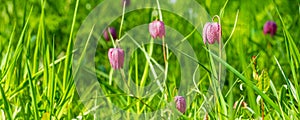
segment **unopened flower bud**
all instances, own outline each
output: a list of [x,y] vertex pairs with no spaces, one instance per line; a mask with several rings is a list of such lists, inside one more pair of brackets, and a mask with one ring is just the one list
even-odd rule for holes
[[116,31],[114,27],[109,27],[104,31],[103,36],[106,41],[109,41],[110,39],[110,37],[109,32],[114,40],[117,39],[117,35]]
[[124,51],[120,48],[110,48],[108,54],[109,60],[112,67],[113,68],[116,70],[122,68],[124,63]]
[[154,38],[158,37],[157,36],[161,38],[165,36],[165,26],[163,22],[161,21],[156,20],[152,22],[149,24],[149,29],[150,35]]
[[272,37],[276,34],[277,26],[275,22],[273,21],[267,21],[264,25],[263,32],[265,35],[267,34],[271,34],[269,35]]

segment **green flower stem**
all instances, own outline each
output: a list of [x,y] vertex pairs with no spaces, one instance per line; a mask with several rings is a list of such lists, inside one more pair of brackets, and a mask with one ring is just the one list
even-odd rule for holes
[[126,1],[124,2],[123,3],[122,17],[119,31],[119,37],[118,38],[122,37],[121,36],[122,28],[124,20],[124,17],[126,5]]
[[[149,66],[149,62],[147,61],[145,65],[145,67],[141,81],[140,86],[144,86],[146,82],[146,80],[148,77]],[[148,53],[149,57],[151,57],[153,52],[153,42],[154,40],[151,36],[151,40],[149,41],[151,41]]]
[[[165,73],[164,84],[166,88],[167,86],[166,84],[168,72],[168,60],[169,56],[168,47],[166,43],[165,46],[165,50],[166,54],[165,52],[166,56],[165,67]],[[167,91],[165,93],[168,93],[167,90],[168,89],[164,89]],[[166,97],[167,100],[167,94],[166,94],[165,98]],[[163,37],[163,39],[164,39],[164,38]]]

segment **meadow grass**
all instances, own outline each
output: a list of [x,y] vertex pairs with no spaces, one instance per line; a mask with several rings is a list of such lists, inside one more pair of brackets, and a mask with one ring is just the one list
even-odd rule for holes
[[[127,38],[138,47],[129,55],[124,55],[130,59],[127,72],[123,69],[119,71],[111,69],[107,55],[108,49],[114,47],[116,43],[112,41],[106,41],[101,37],[93,35],[96,25],[88,30],[88,37],[78,61],[74,60],[74,56],[79,49],[74,48],[77,32],[91,10],[103,1],[74,0],[60,1],[41,0],[37,1],[5,1],[1,4],[0,55],[1,60],[0,67],[0,119],[147,119],[172,119],[178,117],[182,119],[294,119],[300,118],[299,107],[300,92],[299,85],[300,55],[299,50],[300,44],[299,37],[300,1],[283,1],[275,0],[255,1],[229,0],[216,2],[209,0],[204,1],[196,0],[211,16],[219,15],[221,19],[223,44],[215,51],[213,45],[203,45],[202,34],[189,21],[169,11],[160,9],[160,5],[167,1],[160,0],[152,1],[145,1],[131,0],[131,2],[140,2],[144,4],[157,4],[157,8],[138,9],[125,14],[125,4],[123,8],[123,14],[109,24],[117,28],[120,40],[116,41],[123,45],[122,40]],[[151,38],[149,33],[145,33],[146,38],[150,41],[150,44],[144,45],[135,39],[128,31],[139,25],[148,24],[156,19],[163,20],[167,26],[172,28],[183,35],[183,39],[179,41],[178,45],[188,42],[195,52],[196,59],[183,51],[179,46],[176,50],[181,55],[177,56],[170,46],[154,44],[157,39]],[[81,96],[77,93],[74,78],[78,77],[79,67],[83,67],[85,73],[95,73],[104,95],[93,98],[94,103],[89,106],[83,103]],[[182,74],[180,70],[182,69],[178,60],[181,56],[187,58],[197,65],[191,79],[180,80]],[[193,99],[186,99],[189,103],[186,112],[182,114],[174,108],[163,111],[157,111],[162,107],[175,106],[174,99],[175,95],[194,96]],[[87,61],[96,63],[95,69],[86,67],[85,54],[89,49],[89,41],[94,37],[99,39],[95,56],[95,61]],[[129,94],[130,89],[121,90],[115,81],[114,74],[122,74],[124,81],[131,79],[134,81],[127,81],[126,85],[134,86],[137,95]],[[272,37],[263,34],[263,25],[268,19],[276,22],[278,27],[276,35]],[[153,83],[158,85],[159,93],[146,96],[139,96],[143,91],[143,87]],[[186,93],[178,93],[182,81],[191,81],[194,87]],[[99,110],[102,105],[112,109],[116,106],[125,113],[115,113],[114,109]],[[177,0],[176,7],[181,8],[185,1]],[[213,98],[207,98],[206,92],[212,92]],[[158,16],[153,16],[152,11],[158,10]],[[78,63],[78,69],[71,66],[76,62]],[[144,115],[153,111],[153,116]],[[221,86],[219,77],[225,84]],[[161,78],[164,82],[155,81]],[[255,74],[262,77],[256,79]],[[133,117],[132,112],[137,113]],[[88,95],[90,90],[86,90]],[[198,72],[201,76],[197,77]]]

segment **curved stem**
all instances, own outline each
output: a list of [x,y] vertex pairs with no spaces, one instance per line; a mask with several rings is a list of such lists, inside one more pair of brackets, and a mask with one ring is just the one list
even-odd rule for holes
[[[165,42],[165,40],[163,36],[162,41],[163,53],[165,65],[164,74],[164,87],[166,87],[166,83],[168,71],[168,63],[167,56],[168,58],[167,46]],[[167,99],[167,96],[165,93],[166,96],[165,96]]]
[[[216,17],[218,19],[219,29],[220,29],[219,36],[219,41],[218,39],[219,47],[219,56],[222,60],[222,41],[221,40],[222,36],[221,38],[222,33],[221,24],[221,20],[219,16],[217,15],[215,15],[212,19],[213,21]],[[219,84],[221,82],[221,78],[222,66],[220,62],[219,64],[219,69],[218,78]]]
[[[112,42],[114,48],[118,47],[117,46],[110,31],[110,27],[107,27],[106,30],[107,31]],[[117,43],[117,40],[116,41]]]

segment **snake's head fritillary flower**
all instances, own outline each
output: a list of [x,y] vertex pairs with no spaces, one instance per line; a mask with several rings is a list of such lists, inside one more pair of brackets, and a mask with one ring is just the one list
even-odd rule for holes
[[181,113],[185,113],[186,109],[186,102],[184,97],[180,96],[175,96],[174,100],[176,104],[176,107]]
[[220,24],[216,22],[210,22],[206,23],[203,29],[203,35],[202,33],[203,39],[204,44],[206,44],[207,41],[210,44],[214,44],[216,40],[219,43],[220,42],[221,28]]
[[117,39],[117,35],[116,31],[114,27],[109,27],[104,31],[103,36],[106,41],[109,41],[110,39],[110,37],[109,32],[114,40]]
[[268,35],[269,33],[272,38],[276,33],[277,28],[277,24],[273,21],[267,21],[264,25],[263,32],[266,36],[267,33]]
[[165,36],[165,26],[163,22],[161,21],[156,20],[152,22],[149,24],[149,29],[150,35],[154,38],[158,37],[157,36],[161,38]]
[[113,69],[114,68],[116,70],[122,68],[124,63],[124,50],[120,48],[110,48],[108,52],[108,55],[110,63]]

